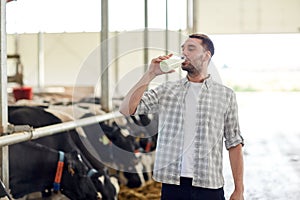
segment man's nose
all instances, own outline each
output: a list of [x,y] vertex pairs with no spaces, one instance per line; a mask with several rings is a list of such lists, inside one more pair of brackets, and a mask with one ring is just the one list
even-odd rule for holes
[[182,50],[182,55],[180,56],[186,58],[187,56],[187,52],[184,50]]

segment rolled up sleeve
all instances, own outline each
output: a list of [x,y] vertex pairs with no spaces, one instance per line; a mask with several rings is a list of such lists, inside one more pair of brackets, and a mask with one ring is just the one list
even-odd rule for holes
[[229,149],[238,145],[239,144],[245,145],[244,144],[244,140],[242,136],[241,135],[239,123],[238,114],[238,108],[236,98],[236,96],[234,92],[231,93],[231,94],[229,106],[225,115],[225,126],[224,130],[225,144],[226,149]]

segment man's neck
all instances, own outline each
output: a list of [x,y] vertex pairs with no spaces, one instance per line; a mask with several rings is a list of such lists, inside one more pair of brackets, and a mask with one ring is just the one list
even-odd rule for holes
[[194,82],[199,82],[197,83],[202,82],[208,78],[209,78],[210,75],[206,74],[200,74],[196,76],[192,76],[188,74],[187,77],[189,81]]

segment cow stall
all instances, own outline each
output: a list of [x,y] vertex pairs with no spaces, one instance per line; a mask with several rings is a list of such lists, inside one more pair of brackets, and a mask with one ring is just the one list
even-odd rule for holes
[[[6,40],[5,25],[5,1],[1,0],[1,84],[1,112],[2,116],[1,120],[2,126],[2,134],[0,139],[1,155],[2,166],[1,169],[1,178],[5,185],[9,185],[9,166],[7,161],[9,157],[9,146],[30,141],[35,141],[42,138],[55,135],[61,132],[67,132],[67,131],[103,122],[111,121],[122,116],[117,112],[106,112],[103,114],[96,116],[92,116],[80,119],[76,119],[73,121],[69,121],[42,127],[34,128],[29,125],[20,125],[10,124],[7,118],[8,114],[7,102],[15,103],[14,100],[22,100],[22,98],[15,99],[19,95],[7,96],[7,78],[16,80],[20,82],[20,85],[23,85],[22,74],[17,74],[20,76],[12,77],[6,77],[7,63],[5,40]],[[147,183],[139,180],[138,185],[134,180],[129,187],[125,186],[126,184],[122,186],[121,190],[126,190],[125,194],[131,191],[136,191],[133,193],[138,194],[137,188],[142,185],[146,185],[142,187],[150,188],[153,182]],[[102,105],[105,111],[109,111],[106,99],[108,98],[105,93],[106,92],[108,79],[105,79],[106,82],[102,83]],[[124,179],[128,182],[128,178],[132,169],[128,169],[125,173],[117,178]],[[105,62],[107,55],[102,55],[101,61],[104,62],[103,66],[106,66]],[[101,39],[105,40],[107,36],[102,30]],[[137,151],[135,152],[130,152],[131,156],[142,153]],[[126,132],[126,128],[122,127],[120,132]],[[60,100],[63,96],[57,95]],[[107,26],[102,28],[107,30]],[[131,140],[135,140],[135,138],[131,138]],[[119,193],[124,195],[124,192]],[[150,198],[149,195],[145,198]],[[104,1],[102,2],[106,3],[108,2]],[[117,126],[121,126],[118,123]],[[141,177],[135,177],[138,179]],[[119,197],[121,199],[123,195]],[[127,196],[122,198],[128,198]],[[138,148],[133,150],[140,149]]]
[[[48,138],[53,136],[44,137],[50,132],[54,135],[61,132],[81,127],[89,139],[84,142],[90,142],[94,144],[86,144],[86,147],[96,146],[96,152],[101,152],[100,158],[105,155],[104,151],[108,150],[108,154],[113,151],[112,157],[107,160],[103,159],[99,161],[112,169],[117,169],[117,171],[123,171],[127,172],[127,182],[121,183],[121,187],[119,195],[119,199],[125,199],[129,196],[124,195],[129,192],[132,195],[138,195],[136,196],[146,195],[148,199],[150,194],[142,193],[142,188],[152,188],[153,191],[159,190],[159,184],[155,183],[150,179],[142,183],[137,176],[133,177],[132,170],[115,167],[118,165],[123,165],[129,163],[128,159],[135,160],[135,155],[151,153],[152,155],[155,148],[155,141],[149,141],[150,136],[155,136],[155,130],[156,124],[146,124],[150,121],[147,116],[144,116],[128,118],[123,117],[119,112],[106,113],[96,116],[90,116],[91,112],[90,111],[79,113],[79,109],[75,109],[74,104],[69,106],[64,104],[48,105],[43,104],[41,107],[33,106],[32,100],[27,100],[31,104],[30,106],[22,105],[20,104],[26,102],[26,100],[22,100],[14,104],[9,106],[9,121],[15,125],[10,127],[11,133],[5,136],[2,136],[3,140],[0,140],[0,145],[2,146],[14,144],[12,137],[19,142],[23,142],[29,139],[35,141],[44,138]],[[41,110],[45,108],[47,106],[47,112],[52,109],[51,113],[61,117],[61,119],[67,119],[66,122],[43,127],[18,126],[18,123],[23,124],[28,124],[33,125],[30,119],[26,118],[26,116],[32,116],[33,121],[46,118],[32,111],[36,109]],[[126,159],[118,163],[111,161],[119,161],[124,156],[115,156],[122,154],[123,148],[130,153],[123,154]],[[72,115],[78,117],[75,122],[73,118],[68,121],[68,118],[74,110],[77,114]],[[108,121],[112,122],[106,126],[105,123],[100,127],[96,122]],[[135,137],[126,137],[120,132],[130,132],[129,136],[134,135]],[[104,149],[97,149],[100,144],[103,144]],[[86,109],[88,104],[79,104]],[[150,164],[152,164],[153,156],[147,157],[150,158]],[[99,135],[103,129],[106,134]],[[19,114],[15,114],[14,110],[19,110]],[[70,114],[63,117],[63,113],[69,113]],[[123,178],[118,175],[120,183]],[[139,158],[134,162],[140,162],[140,155]],[[138,137],[140,134],[144,134],[142,138]],[[23,123],[18,120],[21,116]],[[151,169],[151,165],[150,170],[143,169],[148,173]],[[81,118],[83,114],[85,114],[85,118]],[[157,197],[161,193],[155,193]],[[151,118],[153,122],[157,119]],[[114,126],[108,126],[110,124],[114,124]],[[104,139],[99,144],[100,139]],[[137,143],[137,139],[140,139],[139,143]],[[154,130],[151,134],[148,132]],[[66,140],[64,138],[58,141]],[[50,118],[45,121],[49,122]],[[146,140],[141,140],[146,137]]]

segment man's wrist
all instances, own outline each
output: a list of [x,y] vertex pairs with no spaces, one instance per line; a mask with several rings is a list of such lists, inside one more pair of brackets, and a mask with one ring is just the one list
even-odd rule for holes
[[145,76],[150,83],[156,76],[157,75],[153,72],[148,70],[145,74]]
[[242,192],[243,194],[244,190],[244,186],[242,185],[238,185],[240,186],[235,186],[235,190],[238,192]]

